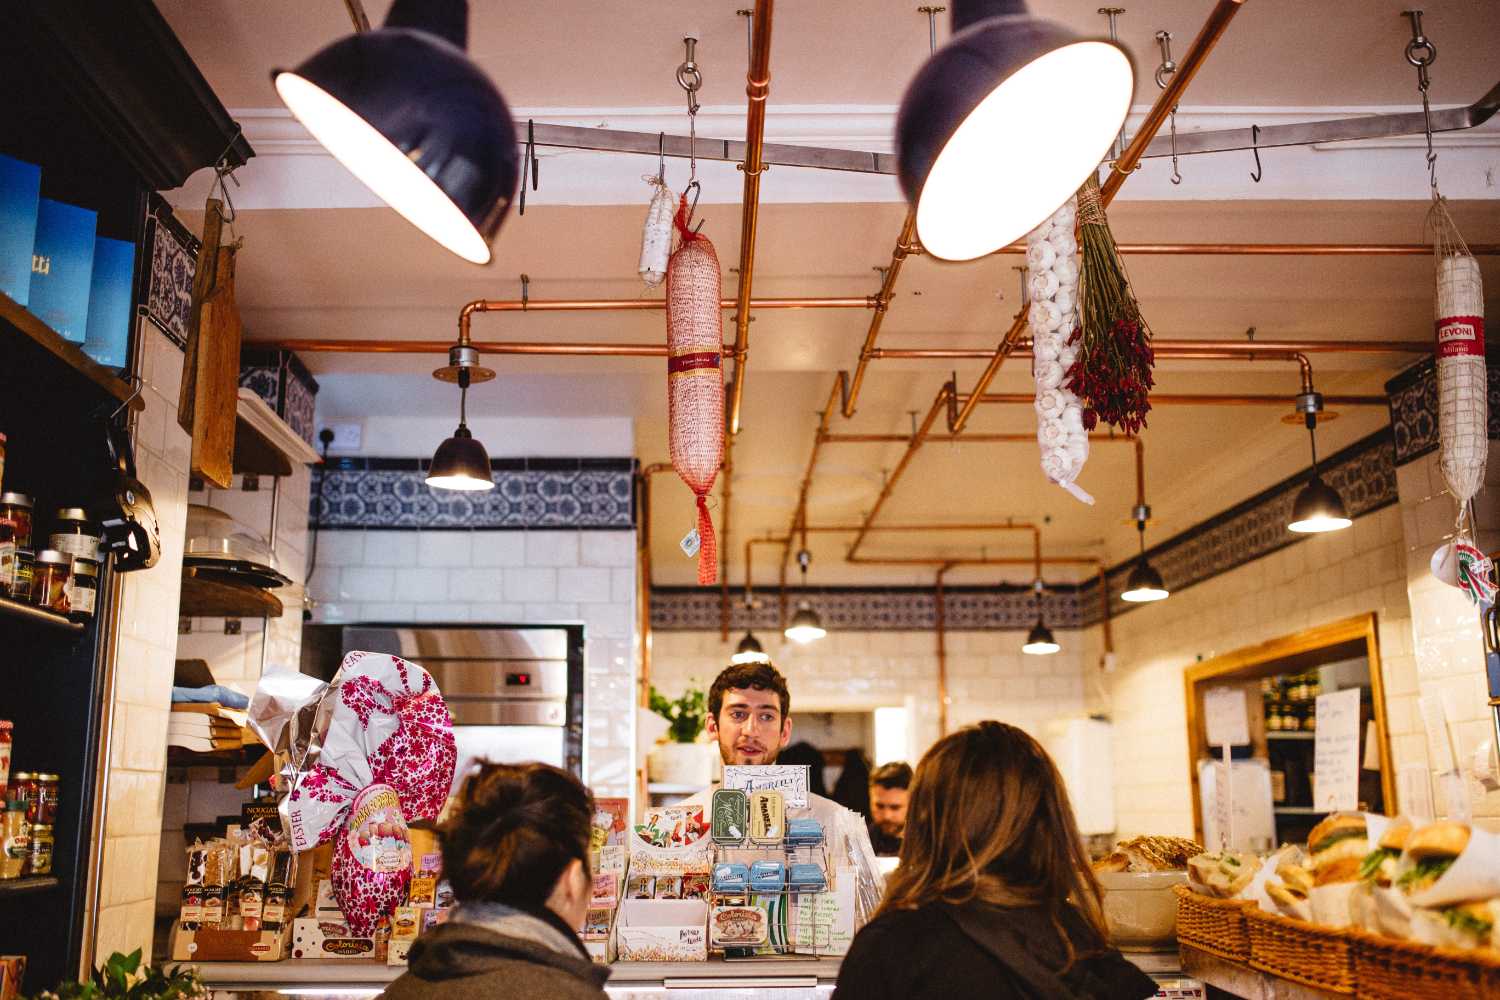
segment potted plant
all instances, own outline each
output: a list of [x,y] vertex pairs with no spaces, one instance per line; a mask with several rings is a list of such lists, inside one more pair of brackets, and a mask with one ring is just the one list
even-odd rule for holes
[[179,965],[168,968],[142,964],[142,951],[138,949],[127,956],[115,951],[85,982],[62,982],[53,990],[39,992],[33,1000],[207,1000],[210,992],[192,967]]
[[653,686],[649,696],[649,708],[669,724],[665,738],[647,757],[648,776],[652,782],[682,786],[703,787],[713,782],[716,755],[711,746],[696,742],[704,729],[707,715],[706,693],[700,688],[690,686],[676,700],[670,700]]

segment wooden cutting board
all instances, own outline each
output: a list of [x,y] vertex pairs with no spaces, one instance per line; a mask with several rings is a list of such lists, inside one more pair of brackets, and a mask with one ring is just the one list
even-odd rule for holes
[[242,328],[234,292],[234,277],[237,246],[222,246],[217,253],[214,286],[204,302],[199,331],[192,420],[192,472],[222,489],[231,486]]
[[184,367],[179,396],[178,421],[183,430],[192,435],[195,409],[196,379],[198,365],[199,335],[203,307],[214,286],[222,227],[222,202],[211,198],[206,202],[203,237],[195,266],[186,337]]

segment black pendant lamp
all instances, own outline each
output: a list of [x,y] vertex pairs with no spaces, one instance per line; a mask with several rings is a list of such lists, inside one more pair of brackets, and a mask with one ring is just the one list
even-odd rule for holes
[[1170,595],[1161,575],[1150,563],[1145,553],[1144,536],[1147,522],[1151,514],[1149,506],[1139,502],[1133,512],[1137,526],[1140,550],[1138,558],[1127,579],[1126,589],[1120,595],[1122,600],[1134,603],[1147,603],[1166,599]]
[[908,85],[897,118],[896,141],[900,184],[916,215],[916,233],[925,251],[941,259],[970,261],[1023,237],[1061,206],[1100,164],[1125,121],[1134,92],[1134,73],[1127,52],[1109,40],[1087,39],[1058,24],[1033,17],[1022,0],[952,0],[951,39],[931,56]]
[[466,424],[466,394],[471,383],[489,381],[495,377],[494,371],[479,365],[477,350],[465,344],[457,344],[450,348],[449,365],[434,372],[434,377],[441,381],[456,383],[460,389],[460,422],[453,435],[438,446],[433,458],[425,481],[430,487],[469,492],[486,491],[494,488],[489,457],[484,445],[472,435]]
[[1021,648],[1022,653],[1032,655],[1050,655],[1059,652],[1060,648],[1052,632],[1045,623],[1042,611],[1042,601],[1044,585],[1040,575],[1040,560],[1038,556],[1038,575],[1033,584],[1033,591],[1035,595],[1037,610],[1037,621],[1028,633],[1026,641]]
[[1315,431],[1318,413],[1324,411],[1322,395],[1311,389],[1310,378],[1304,371],[1304,390],[1297,398],[1297,411],[1304,415],[1304,422],[1309,432],[1312,464],[1311,478],[1295,499],[1288,529],[1300,533],[1321,533],[1348,528],[1352,523],[1343,500],[1338,491],[1323,481],[1318,469]]
[[827,633],[818,614],[806,596],[806,579],[811,557],[810,552],[804,548],[798,552],[797,557],[801,574],[803,595],[792,618],[784,630],[784,636],[800,644],[805,644],[825,637]]
[[467,261],[482,264],[491,260],[490,245],[515,195],[519,176],[519,152],[510,112],[498,89],[466,55],[468,8],[466,0],[395,0],[382,29],[348,36],[323,49],[292,70],[273,70],[272,79],[280,98],[320,144],[383,201],[439,243]]
[[746,634],[740,641],[731,659],[732,664],[769,663],[771,658],[764,650],[761,644],[751,631],[747,630]]

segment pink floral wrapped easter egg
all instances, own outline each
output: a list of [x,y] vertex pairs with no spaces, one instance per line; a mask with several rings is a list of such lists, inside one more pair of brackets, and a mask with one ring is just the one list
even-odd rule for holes
[[346,656],[319,710],[327,721],[315,764],[298,775],[282,811],[294,850],[303,850],[332,839],[336,841],[331,877],[335,895],[353,932],[370,935],[405,897],[411,874],[411,850],[407,827],[411,821],[436,817],[450,789],[456,756],[451,717],[431,676],[418,665],[387,654],[351,652]]

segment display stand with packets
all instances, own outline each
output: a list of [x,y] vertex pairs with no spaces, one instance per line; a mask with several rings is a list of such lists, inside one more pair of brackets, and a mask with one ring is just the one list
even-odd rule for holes
[[829,953],[833,938],[831,925],[817,915],[825,911],[808,899],[829,890],[828,860],[823,829],[813,818],[789,818],[782,791],[721,788],[711,798],[711,827],[713,853],[709,897],[709,946],[729,959],[776,955]]

